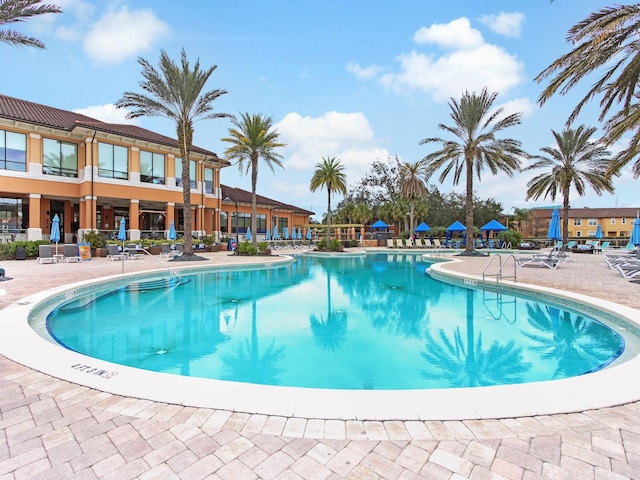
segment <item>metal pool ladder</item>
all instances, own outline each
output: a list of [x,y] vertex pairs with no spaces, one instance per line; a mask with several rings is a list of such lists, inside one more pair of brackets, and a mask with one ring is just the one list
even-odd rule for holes
[[[486,278],[495,276],[496,280],[496,292],[499,292],[500,284],[500,280],[504,278],[511,278],[515,282],[517,282],[517,277],[516,260],[514,254],[509,254],[503,262],[503,256],[500,254],[495,254],[490,260],[485,267],[482,274],[483,280],[483,291],[485,288],[486,282]],[[499,263],[497,273],[486,273],[496,258],[498,258]],[[513,275],[505,276],[503,271],[508,264],[510,259],[512,260],[513,270]]]

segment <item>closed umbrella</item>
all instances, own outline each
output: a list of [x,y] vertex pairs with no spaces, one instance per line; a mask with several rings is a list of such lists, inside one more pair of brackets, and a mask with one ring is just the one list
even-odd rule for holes
[[272,240],[271,239],[271,233],[269,228],[267,228],[266,231],[265,237],[266,241]]
[[123,216],[120,221],[120,223],[118,235],[118,240],[122,242],[123,253],[124,251],[124,242],[126,241],[126,237],[125,220]]
[[551,220],[549,226],[548,234],[548,238],[555,241],[560,240],[562,237],[560,225],[560,215],[558,209],[554,209],[552,215]]
[[249,228],[248,226],[246,234],[246,239],[247,241],[251,241],[252,239],[250,226]]
[[302,229],[300,226],[298,229],[297,236],[298,240],[302,240]]
[[56,255],[57,253],[58,247],[58,243],[60,240],[60,220],[57,214],[55,214],[51,224],[50,240],[51,242],[55,242],[56,246]]
[[311,241],[312,237],[311,228],[308,228],[307,231],[307,233],[306,237],[309,242]]
[[278,230],[277,226],[278,225],[274,226],[273,234],[273,238],[274,240],[278,240]]
[[285,240],[289,240],[289,232],[288,227],[284,227],[284,238]]
[[595,232],[595,237],[596,239],[600,239],[603,237],[601,225],[599,223],[597,226],[596,234]]
[[631,235],[631,243],[632,243],[636,246],[640,246],[640,218],[637,218],[634,222],[634,223]]

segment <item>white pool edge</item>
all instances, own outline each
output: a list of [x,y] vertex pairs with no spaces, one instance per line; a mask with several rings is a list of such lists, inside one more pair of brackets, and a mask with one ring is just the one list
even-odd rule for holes
[[[10,305],[0,312],[0,353],[25,366],[63,380],[117,395],[179,405],[287,417],[351,420],[448,420],[503,418],[569,413],[615,406],[640,400],[640,383],[633,381],[640,368],[640,355],[592,374],[561,380],[491,387],[427,390],[378,391],[313,389],[265,386],[187,377],[147,371],[110,363],[67,350],[42,338],[27,323],[33,308],[42,302],[78,288],[123,278],[119,275],[59,287],[32,295]],[[573,292],[565,292],[545,287],[504,281],[505,285],[526,286],[527,290],[543,292],[561,298],[569,298],[605,311],[612,312],[634,325],[640,326],[640,312],[628,307]],[[440,263],[431,267],[440,274],[463,279],[482,281],[481,277],[442,270]]]

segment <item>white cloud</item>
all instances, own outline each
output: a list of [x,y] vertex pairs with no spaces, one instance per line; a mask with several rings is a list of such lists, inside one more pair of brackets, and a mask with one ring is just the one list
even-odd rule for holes
[[354,74],[357,78],[364,79],[368,79],[373,78],[379,75],[383,70],[380,66],[373,65],[366,67],[362,67],[356,63],[349,63],[346,68],[347,71]]
[[376,138],[366,117],[361,113],[342,113],[333,111],[326,113],[319,117],[303,117],[297,113],[288,113],[275,127],[280,135],[282,142],[287,144],[287,157],[284,162],[287,171],[309,172],[309,181],[316,164],[324,157],[331,156],[339,158],[349,179],[359,179],[368,171],[372,161],[378,158],[386,158],[389,154],[386,149],[378,147]]
[[100,63],[113,64],[128,60],[150,50],[154,42],[163,36],[168,34],[170,29],[167,24],[156,17],[153,11],[149,9],[129,10],[126,6],[122,6],[116,11],[110,11],[103,15],[91,28],[85,40],[84,49],[91,58]]
[[127,110],[123,109],[118,109],[112,104],[107,104],[103,105],[98,105],[75,109],[72,112],[77,113],[108,123],[120,124],[124,123],[129,124],[139,124],[138,120],[132,119],[133,120],[126,119]]
[[507,115],[514,113],[521,112],[523,117],[528,117],[532,115],[532,113],[538,109],[537,105],[528,98],[521,98],[508,101],[500,105],[504,109],[504,113]]
[[478,30],[471,28],[470,22],[465,16],[445,24],[434,24],[429,27],[421,27],[414,35],[413,39],[418,44],[435,44],[441,48],[454,50],[463,49],[473,49],[485,43],[482,36]]
[[350,63],[346,69],[361,79],[376,79],[386,88],[401,94],[415,91],[429,94],[435,101],[445,101],[451,98],[459,98],[464,91],[479,92],[485,87],[491,92],[504,94],[525,79],[523,63],[500,46],[485,42],[479,31],[471,27],[470,21],[463,17],[444,24],[434,24],[429,27],[422,27],[414,34],[414,42],[423,45],[433,45],[448,50],[444,53],[414,51],[399,54],[396,59],[399,63],[398,71],[385,73],[381,67],[375,66],[363,67],[356,63]]
[[525,19],[524,14],[518,12],[510,13],[501,12],[496,15],[485,15],[480,17],[479,21],[490,28],[490,29],[496,33],[510,37],[519,37],[523,23]]
[[458,98],[463,91],[479,92],[486,86],[490,92],[504,93],[521,82],[523,78],[523,65],[501,48],[490,44],[484,44],[472,49],[459,50],[435,59],[416,51],[400,55],[400,72],[381,75],[380,80],[382,85],[399,93],[409,90],[420,90],[430,94],[435,100],[442,101],[451,97]]

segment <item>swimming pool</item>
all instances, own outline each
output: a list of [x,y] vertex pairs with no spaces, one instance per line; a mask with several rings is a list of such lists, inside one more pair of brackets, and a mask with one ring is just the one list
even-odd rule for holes
[[[95,398],[107,398],[110,393],[128,401],[141,400],[195,407],[200,407],[280,417],[335,420],[454,420],[515,417],[575,412],[624,404],[640,400],[640,383],[632,381],[640,367],[640,348],[637,344],[640,322],[640,313],[632,308],[572,291],[566,291],[506,280],[503,286],[546,301],[559,302],[579,311],[604,317],[627,340],[625,352],[614,364],[591,374],[566,379],[489,387],[405,390],[336,390],[265,386],[245,383],[213,380],[153,372],[115,364],[79,354],[46,340],[36,331],[43,327],[46,315],[59,304],[78,295],[103,290],[105,286],[148,280],[159,276],[157,271],[110,276],[66,284],[33,294],[11,304],[0,312],[0,352],[5,356],[32,369],[71,383],[77,386],[73,394]],[[465,268],[460,273],[448,268],[446,263],[436,263],[429,269],[440,281],[479,285],[483,278]],[[221,257],[214,265],[198,264],[181,267],[183,271],[224,271],[247,268],[243,258]],[[274,268],[292,261],[285,256],[251,260],[256,268]]]
[[423,272],[428,265],[412,254],[372,254],[347,258],[299,256],[290,264],[279,268],[207,272],[188,275],[178,287],[143,280],[75,296],[61,304],[46,316],[47,330],[58,343],[74,351],[117,364],[178,375],[279,386],[332,389],[375,390],[434,389],[490,386],[560,379],[597,371],[615,360],[624,350],[624,337],[591,316],[558,305],[542,303],[533,299],[456,286],[432,279]]

